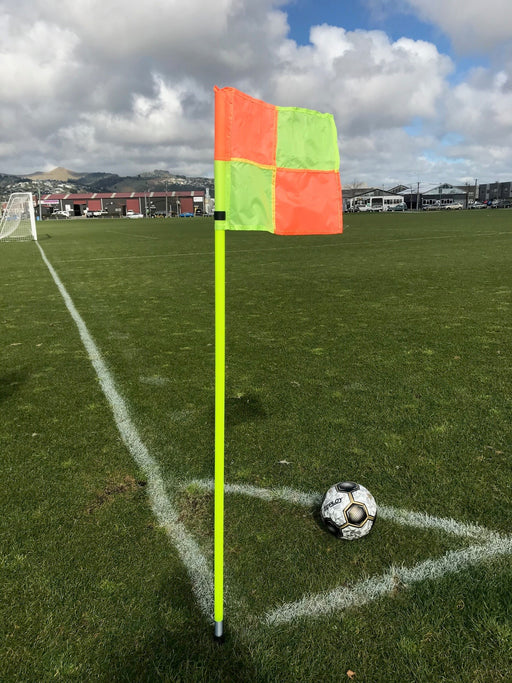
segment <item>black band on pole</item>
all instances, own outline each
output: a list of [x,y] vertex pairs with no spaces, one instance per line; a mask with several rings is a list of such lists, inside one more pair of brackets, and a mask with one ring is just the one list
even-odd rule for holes
[[214,220],[217,220],[222,221],[226,220],[226,212],[224,211],[214,211]]

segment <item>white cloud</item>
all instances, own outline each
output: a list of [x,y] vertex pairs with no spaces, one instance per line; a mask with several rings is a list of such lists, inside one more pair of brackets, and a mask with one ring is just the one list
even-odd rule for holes
[[484,3],[478,0],[414,0],[406,0],[418,12],[422,18],[440,27],[452,40],[457,49],[463,52],[485,51],[494,48],[498,45],[512,40],[512,16],[510,0],[488,0]]
[[78,42],[78,37],[66,28],[53,27],[47,22],[39,20],[31,24],[3,14],[0,18],[0,32],[3,44],[0,50],[0,88],[3,102],[14,103],[55,95],[62,82],[74,72],[73,52]]
[[[435,182],[482,174],[477,167],[490,161],[507,174],[504,148],[511,159],[512,60],[502,59],[499,69],[474,70],[454,88],[448,84],[455,63],[429,42],[404,38],[393,41],[383,31],[350,30],[325,24],[311,27],[310,44],[301,47],[289,38],[285,0],[188,0],[148,0],[144,4],[117,0],[75,0],[64,7],[60,0],[8,0],[0,9],[0,86],[1,90],[0,167],[1,172],[28,172],[54,164],[78,170],[105,170],[128,174],[161,167],[181,173],[211,175],[213,139],[213,85],[232,85],[276,104],[303,106],[333,112],[338,124],[344,182],[360,179],[372,183],[411,182],[417,177]],[[406,0],[426,17],[437,1]],[[445,0],[446,15],[451,17],[455,3]],[[463,15],[470,21],[472,10]]]
[[444,122],[447,130],[457,131],[461,140],[452,146],[450,153],[453,157],[460,156],[471,162],[476,173],[488,180],[507,179],[512,178],[512,170],[510,161],[512,154],[512,62],[504,65],[498,72],[483,68],[473,69],[466,80],[453,88],[446,99],[446,113]]
[[275,96],[288,104],[299,99],[307,106],[316,107],[331,111],[335,114],[341,131],[346,135],[376,132],[407,125],[416,117],[434,118],[438,100],[446,88],[445,78],[453,68],[450,58],[439,54],[435,46],[429,43],[402,38],[394,43],[381,31],[361,31],[347,32],[340,28],[323,25],[312,28],[310,45],[301,48],[289,42],[281,50],[281,65],[273,77]]

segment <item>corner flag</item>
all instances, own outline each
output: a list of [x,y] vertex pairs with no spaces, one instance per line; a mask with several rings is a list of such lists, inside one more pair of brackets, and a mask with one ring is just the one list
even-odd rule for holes
[[274,106],[253,98],[233,88],[215,88],[215,186],[223,181],[225,189],[225,206],[216,208],[226,211],[226,221],[221,225],[216,224],[216,229],[233,230],[264,230],[283,235],[329,234],[342,232],[342,203],[336,126],[332,115],[300,108]]
[[215,202],[215,327],[216,350],[215,357],[215,451],[214,612],[216,640],[223,640],[224,455],[225,379],[225,230],[260,230],[282,235],[334,234],[342,232],[342,200],[336,127],[332,115],[301,108],[275,106],[253,98],[231,87],[215,88],[215,139],[214,162]]

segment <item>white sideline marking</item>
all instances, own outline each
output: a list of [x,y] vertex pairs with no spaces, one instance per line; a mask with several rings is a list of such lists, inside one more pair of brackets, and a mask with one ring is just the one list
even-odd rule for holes
[[66,263],[80,263],[101,261],[122,260],[120,261],[129,260],[140,260],[158,258],[171,258],[185,256],[183,257],[202,256],[208,256],[210,257],[214,255],[214,250],[207,252],[174,253],[150,254],[129,256],[107,257],[101,257],[86,259],[64,259],[58,262],[59,264]]
[[[271,247],[255,249],[226,249],[226,255],[234,254],[264,252],[269,252],[299,249],[307,249],[327,247],[335,247],[342,246],[346,248],[371,245],[377,246],[383,243],[410,241],[418,241],[448,239],[458,234],[464,234],[467,236],[472,236],[467,233],[458,232],[447,235],[434,236],[436,235],[428,235],[417,237],[384,239],[376,241],[369,241],[351,242],[343,241],[338,244],[332,243],[317,243],[313,245],[301,246],[303,245]],[[214,251],[213,250],[206,252],[177,252],[165,254],[156,254],[129,256],[107,257],[100,257],[88,259],[64,259],[57,263],[72,263],[77,262],[81,263],[101,261],[121,260],[137,260],[157,258],[169,258],[206,256],[213,257]],[[508,232],[502,232],[494,233],[472,233],[476,236],[480,236],[512,234]]]
[[[226,255],[247,253],[285,251],[297,249],[305,249],[342,246],[347,247],[374,245],[378,245],[382,243],[393,242],[426,240],[439,239],[448,239],[452,235],[444,235],[442,236],[426,236],[411,238],[407,238],[387,239],[375,241],[364,241],[339,244],[329,243],[324,243],[305,246],[299,245],[261,248],[257,249],[238,249],[226,250]],[[166,254],[156,254],[129,256],[107,257],[100,257],[89,259],[70,259],[58,261],[61,263],[99,261],[144,259],[153,258],[166,258],[206,256],[214,257],[214,250],[206,252],[178,252]]]
[[[448,239],[458,234],[462,234],[467,235],[467,233],[458,232],[447,235],[426,235],[418,237],[384,239],[376,241],[369,241],[351,242],[343,241],[338,244],[332,243],[317,243],[305,246],[301,245],[271,247],[255,249],[235,249],[226,251],[227,256],[234,254],[262,252],[269,252],[296,249],[305,249],[341,246],[345,248],[372,245],[377,246],[382,243],[409,241],[420,241],[429,240]],[[102,257],[87,259],[67,259],[59,261],[58,263],[88,262],[118,260],[133,260],[157,258],[169,258],[207,256],[212,257],[214,254],[214,250],[206,252],[178,252],[166,254],[139,255],[133,256]],[[477,236],[512,234],[508,232],[492,232],[488,233],[472,233]],[[117,233],[124,235],[128,233]],[[152,239],[161,239],[156,237]]]
[[111,407],[117,427],[124,443],[137,464],[144,472],[148,482],[148,493],[152,509],[160,525],[164,527],[176,547],[181,559],[187,570],[199,605],[203,613],[213,622],[212,612],[213,600],[213,578],[212,573],[198,545],[179,520],[177,512],[171,503],[166,491],[159,465],[150,454],[141,439],[132,421],[125,401],[119,393],[96,345],[67,291],[46,256],[39,243],[37,244],[43,259],[63,298],[69,312],[76,324],[82,341],[97,375],[102,389]]
[[[422,581],[438,579],[494,557],[512,554],[512,536],[504,536],[475,524],[460,523],[452,519],[434,517],[427,514],[408,511],[386,506],[378,505],[378,517],[401,525],[438,531],[464,538],[483,542],[460,550],[450,551],[438,558],[425,560],[413,567],[392,567],[380,576],[368,578],[350,587],[339,587],[327,592],[306,596],[295,602],[287,603],[266,614],[264,622],[269,625],[285,624],[302,617],[319,617],[335,611],[341,611],[351,607],[360,607],[385,595],[393,594],[397,590]],[[321,503],[322,495],[317,493],[307,493],[287,488],[265,489],[249,485],[225,484],[225,492],[246,495],[264,500],[280,500],[308,507],[312,507]],[[188,483],[210,490],[214,489],[214,480],[194,480]]]
[[109,231],[104,231],[113,234],[118,234],[123,236],[136,237],[140,238],[157,240],[161,238],[153,236],[144,235],[126,232],[124,232],[113,230],[107,230]]

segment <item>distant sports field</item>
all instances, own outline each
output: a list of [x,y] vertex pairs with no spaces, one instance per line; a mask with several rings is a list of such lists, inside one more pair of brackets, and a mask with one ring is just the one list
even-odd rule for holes
[[[213,221],[207,218],[178,220],[81,220],[38,223],[40,242],[0,244],[2,355],[0,382],[0,554],[1,681],[126,681],[369,682],[493,682],[512,679],[512,210],[346,216],[343,236],[282,238],[262,233],[227,234],[226,566],[225,645],[213,644],[211,592],[213,537],[214,299]],[[319,498],[333,483],[345,480],[360,482],[374,494],[380,511],[372,533],[361,541],[345,542],[328,535],[318,518]]]

